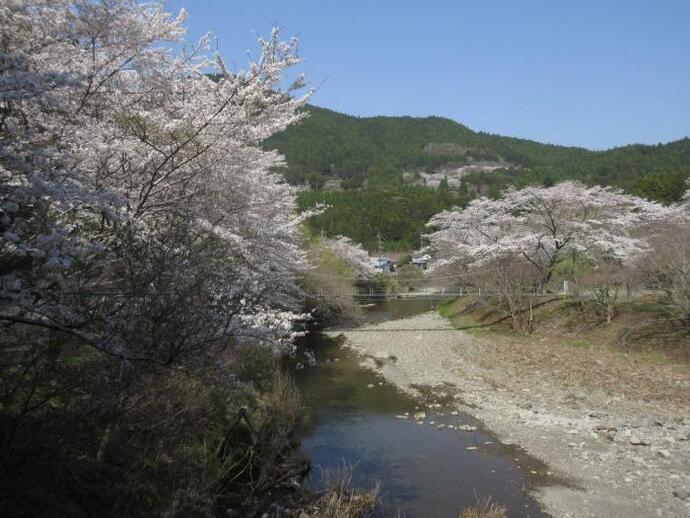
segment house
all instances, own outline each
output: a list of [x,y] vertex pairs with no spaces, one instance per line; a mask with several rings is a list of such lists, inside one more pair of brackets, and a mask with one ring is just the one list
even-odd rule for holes
[[431,260],[431,258],[428,254],[420,257],[412,257],[410,261],[410,265],[411,264],[422,270],[426,270],[428,267]]
[[377,272],[384,273],[390,273],[395,271],[395,264],[390,258],[386,257],[371,257],[373,267]]

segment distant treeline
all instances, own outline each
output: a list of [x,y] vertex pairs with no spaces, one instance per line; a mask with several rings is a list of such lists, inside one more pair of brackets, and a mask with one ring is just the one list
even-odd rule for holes
[[[309,185],[316,190],[322,189],[328,180],[338,179],[342,188],[360,194],[302,194],[301,202],[330,200],[338,215],[317,217],[315,230],[345,227],[345,234],[364,243],[373,243],[379,230],[398,243],[394,248],[401,248],[413,241],[426,216],[417,220],[415,214],[426,215],[431,208],[443,207],[455,198],[462,200],[481,194],[495,196],[509,184],[519,187],[536,184],[548,186],[566,179],[578,179],[586,184],[615,185],[640,196],[667,203],[679,200],[685,190],[685,183],[690,174],[690,139],[686,138],[669,144],[649,145],[636,144],[604,151],[592,151],[581,148],[544,144],[528,140],[476,132],[454,121],[438,117],[381,117],[359,118],[308,105],[309,117],[299,124],[267,140],[264,147],[278,150],[287,157],[286,179],[294,185]],[[466,164],[486,160],[504,163],[505,168],[492,173],[475,173],[465,177],[460,191],[455,197],[442,193],[420,195],[417,190],[403,187],[402,173],[406,170],[432,171],[446,164]],[[370,209],[377,205],[374,221]],[[412,217],[415,221],[406,223],[402,219]],[[339,206],[346,202],[351,210]],[[406,200],[401,206],[396,199]],[[390,213],[400,211],[399,217]],[[413,207],[410,202],[422,203]],[[376,193],[365,194],[365,189]]]
[[301,209],[306,209],[318,203],[328,204],[330,208],[322,214],[311,219],[310,224],[314,232],[323,232],[326,236],[346,235],[372,252],[379,248],[379,235],[382,250],[409,250],[419,247],[421,233],[426,231],[425,224],[432,215],[456,205],[465,204],[469,198],[444,190],[436,190],[417,186],[399,185],[359,191],[306,191],[299,194],[298,201]]

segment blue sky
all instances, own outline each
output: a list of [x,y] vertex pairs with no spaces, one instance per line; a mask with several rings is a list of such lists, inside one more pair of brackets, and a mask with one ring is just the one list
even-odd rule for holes
[[219,48],[228,61],[243,64],[247,49],[255,50],[255,34],[268,34],[273,23],[282,27],[285,35],[300,37],[300,52],[305,61],[301,68],[317,91],[312,103],[354,115],[440,115],[462,122],[472,129],[554,143],[600,149],[636,142],[659,143],[690,136],[690,0],[378,0],[166,0],[167,6],[175,11],[184,6],[190,12],[189,35],[193,39],[210,30],[218,35]]

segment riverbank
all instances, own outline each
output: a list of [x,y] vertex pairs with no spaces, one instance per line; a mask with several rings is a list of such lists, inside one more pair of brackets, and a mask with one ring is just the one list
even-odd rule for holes
[[[685,516],[690,510],[690,441],[690,414],[687,403],[687,393],[690,382],[688,372],[670,365],[651,367],[639,364],[634,372],[626,372],[605,356],[591,358],[590,372],[613,379],[606,385],[592,386],[570,376],[567,367],[567,355],[559,359],[556,351],[537,342],[523,345],[532,349],[524,357],[516,353],[510,337],[472,335],[455,329],[443,318],[433,312],[413,317],[390,321],[345,332],[346,344],[362,355],[364,363],[407,392],[420,394],[420,387],[434,387],[430,403],[452,395],[457,409],[477,418],[504,443],[521,445],[530,454],[546,463],[555,477],[569,482],[538,488],[535,495],[546,511],[557,517],[601,516],[614,517],[646,516]],[[652,381],[659,390],[637,396],[629,390],[637,376]],[[617,390],[616,378],[625,389]]]

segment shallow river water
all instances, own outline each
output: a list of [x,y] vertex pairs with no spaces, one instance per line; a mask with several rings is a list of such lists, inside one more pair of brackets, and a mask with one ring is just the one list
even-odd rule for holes
[[[519,448],[501,444],[468,415],[452,416],[448,407],[429,409],[422,402],[403,393],[372,371],[361,367],[356,356],[338,345],[337,340],[317,333],[307,337],[307,346],[315,351],[317,361],[315,365],[296,371],[295,375],[308,407],[308,418],[301,435],[302,445],[314,465],[309,481],[311,488],[320,489],[327,483],[328,474],[344,466],[351,466],[353,487],[369,488],[380,482],[382,501],[378,516],[437,517],[457,517],[461,509],[489,497],[508,508],[509,516],[532,517],[545,516],[528,493],[529,488],[545,483],[547,476],[546,467],[522,453]],[[402,300],[377,304],[367,309],[369,322],[401,318],[432,309],[432,302],[424,300]],[[439,429],[438,424],[480,426],[476,432],[464,432],[447,428]],[[417,424],[410,416],[422,410],[427,414],[424,424]],[[410,418],[402,419],[406,412]]]

